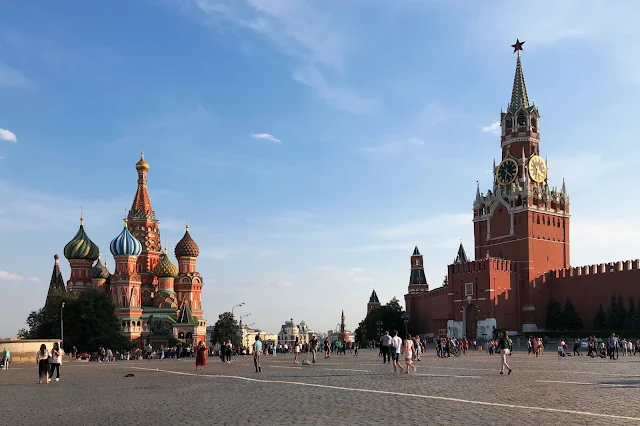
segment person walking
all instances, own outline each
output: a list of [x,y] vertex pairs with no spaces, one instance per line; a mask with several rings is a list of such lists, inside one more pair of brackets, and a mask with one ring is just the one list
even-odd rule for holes
[[315,334],[313,334],[309,346],[310,344],[310,349],[312,356],[312,362],[315,363],[316,361],[316,356],[317,348],[319,343]]
[[381,351],[383,358],[383,363],[386,363],[387,361],[391,362],[390,346],[391,345],[392,337],[390,336],[388,331],[385,331],[383,336],[382,336],[380,341],[381,343]]
[[294,349],[294,363],[299,363],[298,357],[299,359],[300,348],[299,337],[297,337],[295,338]]
[[50,372],[49,377],[53,379],[54,372],[56,372],[56,376],[55,381],[58,382],[60,377],[60,369],[62,361],[62,351],[59,346],[58,342],[55,342],[51,351],[51,355]]
[[7,369],[9,368],[10,360],[10,352],[9,350],[5,348],[3,352],[2,367],[3,369]]
[[[262,350],[263,344],[262,346],[262,342],[260,339],[259,335],[255,335],[255,341],[253,345],[253,356],[254,360],[255,372],[257,373],[261,372],[261,368],[260,357]],[[314,353],[314,363],[315,361],[315,351]],[[314,337],[315,339],[315,334]]]
[[44,376],[46,383],[49,383],[49,362],[50,354],[47,349],[45,344],[41,344],[40,349],[36,355],[36,362],[38,366],[39,374],[39,384],[41,384]]
[[411,367],[413,370],[416,374],[416,368],[413,364],[414,342],[411,335],[407,335],[403,345],[404,355],[406,367],[406,374],[408,375]]
[[392,362],[395,373],[399,367],[401,374],[403,370],[402,366],[400,366],[399,361],[400,354],[402,353],[402,339],[398,335],[398,331],[394,329],[394,335],[391,339],[390,350],[392,352],[391,357]]
[[207,365],[206,364],[206,360],[207,348],[204,344],[203,341],[200,341],[196,349],[196,358],[195,362],[196,364],[196,370],[201,369],[199,370],[203,370],[203,366]]
[[510,376],[512,370],[507,363],[506,358],[511,352],[512,347],[511,346],[511,341],[508,337],[507,331],[502,329],[500,339],[498,343],[498,349],[501,356],[501,365],[500,374],[504,374],[504,368],[506,367]]

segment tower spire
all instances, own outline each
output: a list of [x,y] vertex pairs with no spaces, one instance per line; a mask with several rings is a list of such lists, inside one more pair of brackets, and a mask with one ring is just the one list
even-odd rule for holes
[[147,181],[146,176],[149,169],[149,165],[144,158],[144,152],[141,152],[140,160],[136,164],[136,168],[138,175],[138,187],[130,210],[128,215],[129,219],[137,218],[142,219],[148,219],[155,220],[155,214],[152,208],[147,188]]
[[517,60],[513,86],[512,91],[511,100],[509,104],[509,110],[514,113],[522,107],[527,108],[530,106],[528,98],[524,76],[521,62],[520,53],[523,49],[522,46],[525,42],[520,42],[518,39],[513,46],[515,54],[517,51]]

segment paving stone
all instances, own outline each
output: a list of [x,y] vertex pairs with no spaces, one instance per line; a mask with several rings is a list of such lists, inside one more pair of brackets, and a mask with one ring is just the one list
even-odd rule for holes
[[[537,359],[519,351],[507,359],[514,371],[511,375],[498,375],[500,357],[477,352],[456,358],[436,359],[434,350],[424,354],[420,362],[416,361],[418,376],[395,373],[374,351],[362,350],[357,358],[351,354],[318,359],[317,363],[303,367],[293,363],[293,356],[265,356],[261,358],[263,373],[255,373],[252,357],[234,357],[231,363],[223,363],[212,357],[203,371],[195,370],[195,359],[63,364],[61,381],[38,385],[36,364],[13,365],[10,370],[0,370],[0,424],[14,425],[55,424],[59,425],[168,424],[193,425],[233,425],[289,423],[300,425],[314,424],[359,425],[405,422],[427,424],[490,424],[520,424],[527,419],[534,419],[539,424],[621,424],[640,423],[640,408],[635,404],[640,394],[640,357],[621,357],[615,361],[583,357],[559,358],[550,351]],[[589,413],[633,418],[597,417]],[[135,377],[123,377],[132,372]]]

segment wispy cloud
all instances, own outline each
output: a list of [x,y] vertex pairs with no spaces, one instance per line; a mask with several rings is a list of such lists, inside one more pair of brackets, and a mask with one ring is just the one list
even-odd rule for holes
[[0,64],[0,87],[8,87],[27,86],[30,84],[30,80],[17,70],[1,63]]
[[23,281],[40,282],[39,278],[35,277],[25,277],[15,274],[10,273],[2,270],[0,270],[0,282],[4,281],[11,282],[25,282]]
[[0,128],[0,139],[12,142],[17,142],[17,136],[12,132],[6,129]]
[[270,134],[266,133],[253,133],[255,134],[251,134],[252,138],[259,139],[267,140],[274,143],[282,143],[282,141],[274,136]]
[[487,133],[491,133],[495,135],[500,135],[500,121],[496,121],[487,126],[482,127],[482,132]]
[[424,140],[417,138],[407,138],[409,139],[391,140],[379,145],[362,147],[360,151],[365,154],[376,159],[383,158],[387,158],[390,156],[396,156],[404,153],[413,148],[421,146],[425,144]]
[[359,95],[349,88],[329,81],[330,77],[334,78],[344,72],[346,59],[356,48],[356,36],[347,25],[340,25],[343,12],[337,4],[320,7],[316,2],[303,0],[191,0],[187,3],[204,15],[203,23],[222,31],[224,24],[230,24],[260,34],[280,52],[294,60],[292,79],[315,90],[319,98],[335,108],[356,114],[368,114],[378,105],[378,100]]
[[385,238],[393,238],[397,239],[402,238],[420,238],[424,236],[443,236],[447,235],[452,236],[455,240],[461,237],[456,235],[456,230],[461,228],[467,231],[471,228],[471,216],[467,213],[452,213],[450,214],[443,214],[426,219],[417,221],[411,221],[373,231],[373,235]]

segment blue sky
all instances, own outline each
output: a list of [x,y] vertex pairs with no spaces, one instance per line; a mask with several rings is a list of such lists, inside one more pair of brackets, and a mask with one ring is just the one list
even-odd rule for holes
[[[12,336],[23,324],[28,312],[43,306],[53,259],[75,233],[82,205],[87,233],[104,250],[121,229],[124,210],[130,207],[137,183],[134,166],[143,147],[150,166],[149,191],[163,237],[172,249],[183,233],[186,215],[201,252],[197,267],[204,277],[203,307],[211,325],[221,312],[242,301],[256,326],[275,332],[290,317],[322,332],[335,326],[343,308],[351,330],[364,316],[372,286],[383,301],[405,293],[409,275],[409,257],[416,242],[425,256],[426,274],[432,288],[439,286],[461,238],[472,255],[471,208],[478,180],[483,191],[490,187],[492,158],[499,156],[499,139],[491,127],[509,101],[516,59],[509,44],[526,39],[522,59],[530,99],[535,100],[541,112],[542,154],[548,154],[551,184],[560,185],[564,176],[572,199],[571,253],[573,265],[639,258],[636,187],[638,159],[636,99],[640,93],[640,51],[636,21],[640,7],[634,2],[539,1],[516,6],[509,2],[351,0],[322,2],[298,0],[154,0],[95,2],[3,2],[0,7],[0,287],[3,295],[0,336]],[[63,261],[63,274],[68,278],[68,262]]]

